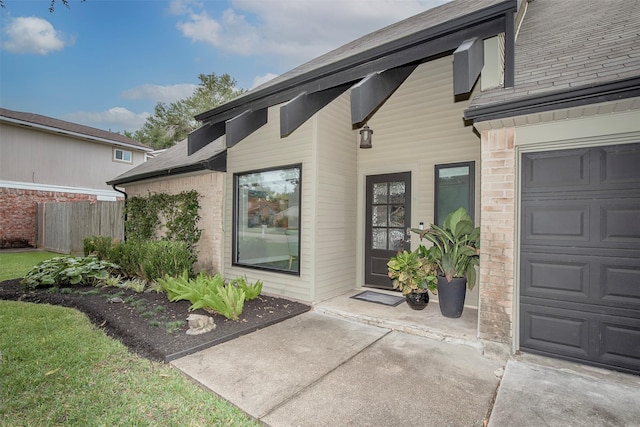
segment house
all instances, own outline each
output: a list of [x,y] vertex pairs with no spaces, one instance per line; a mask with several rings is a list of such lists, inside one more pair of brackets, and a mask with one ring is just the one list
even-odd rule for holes
[[359,287],[390,288],[385,261],[399,249],[417,248],[416,239],[406,229],[441,221],[446,212],[463,205],[481,228],[481,253],[478,285],[467,296],[467,305],[478,309],[478,337],[488,354],[507,356],[521,350],[640,374],[640,121],[640,2],[607,0],[530,1],[502,0],[455,0],[360,38],[299,67],[195,118],[204,123],[189,138],[157,158],[110,181],[132,194],[195,187],[204,197],[202,225],[209,231],[200,256],[228,276],[245,275],[251,280],[262,279],[265,292],[308,302],[320,301]]
[[124,196],[105,183],[110,178],[144,162],[146,154],[153,149],[122,135],[40,115],[0,108],[0,248],[36,246],[37,221],[36,216],[37,202],[102,201],[115,200]]

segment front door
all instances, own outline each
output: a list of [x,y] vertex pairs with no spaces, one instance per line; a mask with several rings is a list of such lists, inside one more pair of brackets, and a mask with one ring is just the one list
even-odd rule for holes
[[409,236],[407,234],[410,224],[411,182],[411,172],[404,172],[390,174],[366,176],[366,220],[365,243],[365,285],[378,288],[392,289],[392,282],[388,277],[387,261],[400,250],[410,250]]

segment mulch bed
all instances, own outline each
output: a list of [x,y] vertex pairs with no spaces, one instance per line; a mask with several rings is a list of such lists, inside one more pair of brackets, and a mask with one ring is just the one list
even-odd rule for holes
[[[167,362],[285,320],[310,310],[310,306],[281,298],[260,295],[257,299],[245,302],[243,312],[238,321],[229,320],[222,316],[201,310],[189,311],[190,301],[169,302],[165,293],[146,292],[137,293],[127,289],[74,286],[66,288],[42,288],[28,289],[20,284],[21,278],[0,282],[0,299],[58,305],[77,309],[86,314],[91,321],[110,336],[120,341],[136,354],[153,360]],[[186,319],[190,313],[212,316],[217,327],[212,331],[197,335],[187,335],[188,325]],[[114,297],[124,302],[110,302]]]

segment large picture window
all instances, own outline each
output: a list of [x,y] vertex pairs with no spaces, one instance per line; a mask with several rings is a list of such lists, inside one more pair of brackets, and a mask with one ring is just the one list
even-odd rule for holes
[[294,165],[280,168],[248,172],[234,175],[234,265],[238,265],[300,274],[300,252],[299,247],[300,223],[301,165]]
[[435,219],[434,223],[441,226],[447,214],[463,206],[474,220],[475,162],[471,162],[435,165]]

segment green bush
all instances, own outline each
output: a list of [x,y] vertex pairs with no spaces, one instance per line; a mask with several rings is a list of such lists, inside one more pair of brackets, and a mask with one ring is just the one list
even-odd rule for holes
[[96,257],[57,257],[41,262],[32,268],[27,274],[21,283],[28,287],[74,285],[86,285],[95,286],[99,285],[108,279],[111,273],[118,269],[118,265],[107,261],[98,260]]
[[[247,284],[245,278],[237,278],[226,285],[223,275],[208,276],[203,272],[191,280],[186,270],[182,275],[175,277],[166,276],[157,281],[161,288],[166,291],[170,301],[187,300],[192,303],[190,310],[202,309],[215,311],[229,319],[237,320],[242,312],[245,300],[256,298],[261,291],[263,284],[259,281],[253,284]],[[251,298],[247,298],[247,292],[251,294]]]
[[246,281],[246,277],[238,277],[230,282],[231,284],[236,286],[244,291],[246,300],[252,300],[258,297],[262,290],[262,282],[259,280],[253,284]]
[[121,272],[128,277],[136,277],[151,283],[167,275],[175,277],[185,271],[190,272],[195,259],[186,243],[171,241],[129,241],[115,244],[109,253],[109,259],[120,266]]
[[109,236],[88,236],[83,241],[83,247],[84,257],[92,255],[96,256],[100,260],[109,260],[109,251],[111,250],[113,243],[113,238]]

